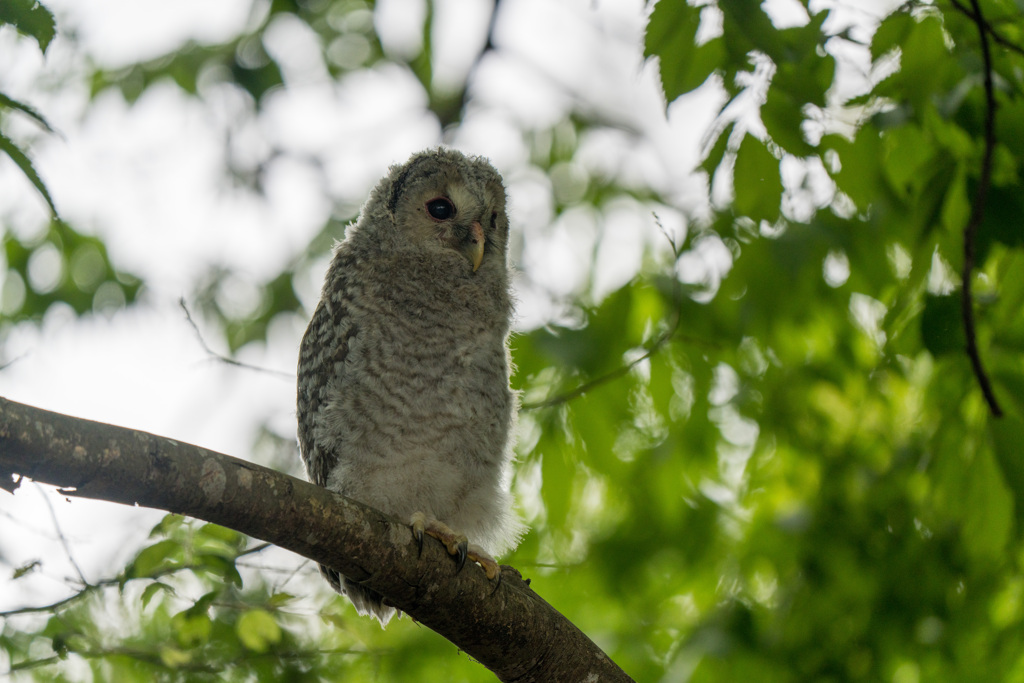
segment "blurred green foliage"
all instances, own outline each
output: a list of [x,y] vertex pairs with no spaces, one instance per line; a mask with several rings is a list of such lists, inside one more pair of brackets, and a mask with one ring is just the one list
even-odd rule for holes
[[[142,283],[138,277],[115,270],[102,240],[82,234],[62,220],[49,190],[35,168],[24,143],[12,139],[4,131],[4,120],[12,113],[29,118],[49,135],[55,132],[43,115],[30,105],[0,93],[0,150],[10,158],[41,195],[52,214],[50,224],[30,237],[19,237],[0,221],[0,265],[4,271],[0,284],[0,335],[4,334],[8,326],[26,320],[39,320],[51,306],[58,303],[69,306],[77,316],[96,311],[108,311],[133,303]],[[44,5],[34,0],[6,0],[0,7],[0,26],[11,25],[20,33],[35,40],[44,54],[56,33],[54,17]],[[0,361],[4,360],[0,348]]]
[[[667,102],[709,84],[726,95],[701,167],[711,182],[730,185],[732,198],[648,255],[637,278],[601,299],[580,291],[572,324],[546,326],[514,336],[515,384],[524,398],[516,486],[533,529],[508,562],[639,681],[1002,681],[1024,680],[1024,235],[1019,167],[1024,155],[1024,15],[1012,1],[980,0],[992,54],[997,110],[991,182],[977,239],[974,279],[976,339],[1005,417],[996,419],[985,402],[968,359],[960,301],[964,229],[979,198],[986,104],[978,22],[966,3],[906,4],[882,20],[868,43],[805,0],[806,23],[779,30],[758,6],[731,0],[696,4],[661,0],[650,15],[645,53],[658,59]],[[65,681],[65,658],[84,658],[98,680],[422,680],[483,681],[491,676],[430,631],[403,620],[382,631],[338,599],[315,613],[288,610],[294,599],[261,579],[243,587],[235,563],[248,546],[232,532],[168,517],[116,581],[117,589],[96,587],[55,608],[35,632],[7,616],[0,639],[16,668]],[[221,45],[188,45],[164,58],[93,76],[94,92],[116,86],[130,99],[165,78],[194,95],[203,74],[234,84],[258,103],[283,79],[259,41],[273,15],[291,15],[316,31],[334,75],[387,60],[403,63],[422,84],[432,111],[445,126],[458,124],[471,91],[434,92],[429,11],[421,51],[408,59],[385,54],[373,32],[372,7],[360,2],[274,2],[256,29]],[[298,263],[269,281],[258,313],[238,321],[217,306],[215,273],[199,301],[220,318],[232,350],[263,336],[272,317],[298,308],[291,280],[324,254],[341,227],[331,222]],[[526,131],[534,166],[546,174],[574,160],[579,135],[610,124],[579,114],[550,131]],[[600,212],[615,196],[668,205],[657,193],[593,177],[571,205],[552,199],[556,212],[580,204]],[[864,91],[839,98],[835,53],[863,48],[874,62]],[[724,244],[730,262],[696,284],[688,268],[703,262],[706,244]],[[331,61],[330,45],[358,38],[366,47],[358,63]],[[760,131],[733,113],[740,97],[759,103]],[[825,199],[807,199],[814,180],[832,187]],[[7,246],[9,278],[26,247]],[[97,614],[120,609],[117,629]],[[26,298],[28,310],[41,311],[47,301]]]
[[[44,53],[55,35],[55,22],[53,16],[47,8],[34,0],[9,0],[0,6],[0,26],[11,25],[20,33],[35,40],[40,50]],[[0,150],[10,158],[41,194],[56,217],[57,211],[49,192],[33,166],[32,162],[21,146],[0,132]],[[52,132],[51,128],[43,116],[27,104],[0,93],[0,125],[8,111],[13,111],[30,118],[46,130]]]

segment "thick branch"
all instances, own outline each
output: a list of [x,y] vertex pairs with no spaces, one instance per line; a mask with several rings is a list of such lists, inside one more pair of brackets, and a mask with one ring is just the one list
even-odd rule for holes
[[275,544],[333,568],[385,595],[394,605],[454,643],[505,681],[631,681],[591,640],[528,587],[515,570],[505,567],[498,588],[470,565],[459,574],[440,542],[425,542],[421,558],[408,526],[375,510],[311,484],[249,462],[151,434],[57,414],[0,398],[0,486],[13,490],[16,475],[65,488],[65,494],[166,510],[213,522]]

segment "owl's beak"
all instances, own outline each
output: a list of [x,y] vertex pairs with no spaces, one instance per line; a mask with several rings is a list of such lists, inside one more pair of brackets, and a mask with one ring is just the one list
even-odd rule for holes
[[477,271],[482,261],[485,243],[483,229],[479,221],[474,221],[471,226],[469,235],[465,249],[467,256],[472,263],[473,267],[473,273]]

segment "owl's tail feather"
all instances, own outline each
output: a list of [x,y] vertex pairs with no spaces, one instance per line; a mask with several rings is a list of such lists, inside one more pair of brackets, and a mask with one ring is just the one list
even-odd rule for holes
[[382,595],[375,591],[348,579],[335,570],[320,564],[321,573],[335,591],[347,596],[353,604],[360,615],[368,615],[377,619],[383,628],[397,612],[396,608],[384,604]]

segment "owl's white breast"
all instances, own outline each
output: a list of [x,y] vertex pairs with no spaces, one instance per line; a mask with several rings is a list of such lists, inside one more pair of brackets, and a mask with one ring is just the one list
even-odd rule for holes
[[365,276],[353,286],[368,290],[353,300],[380,302],[372,308],[350,305],[347,316],[355,330],[343,361],[336,362],[316,431],[316,439],[339,454],[339,462],[328,478],[328,487],[403,519],[418,511],[431,515],[483,543],[500,533],[509,503],[501,482],[510,457],[508,444],[514,401],[508,385],[507,310],[494,310],[508,303],[497,301],[488,309],[485,288],[475,291],[461,281],[442,289]]

